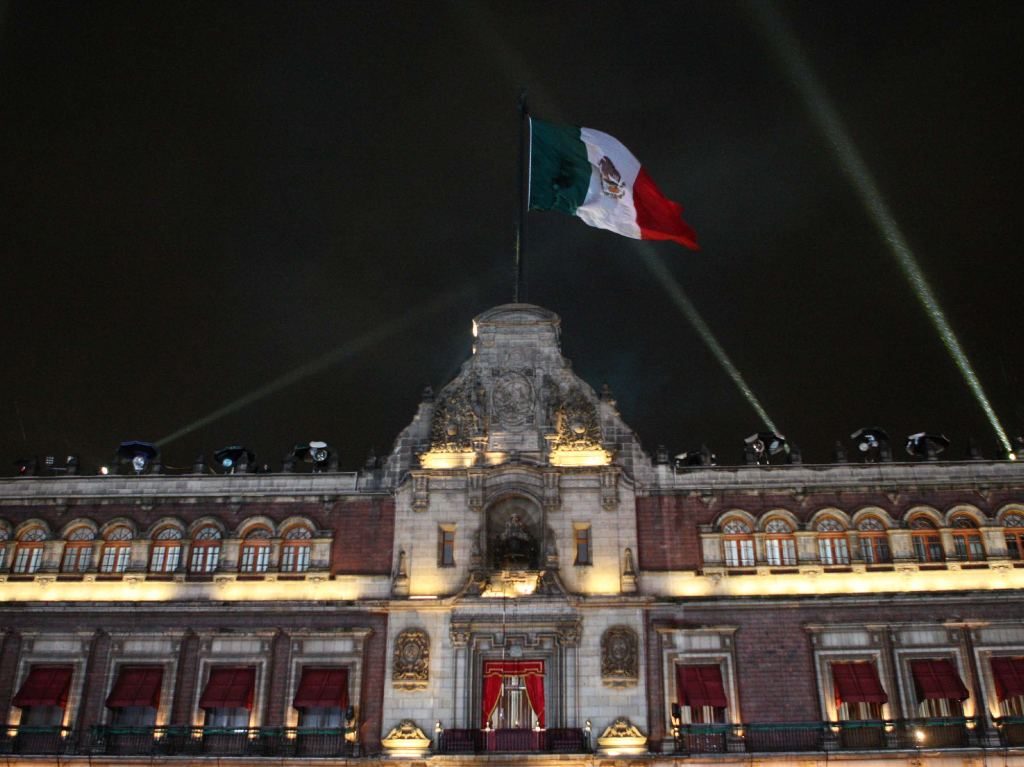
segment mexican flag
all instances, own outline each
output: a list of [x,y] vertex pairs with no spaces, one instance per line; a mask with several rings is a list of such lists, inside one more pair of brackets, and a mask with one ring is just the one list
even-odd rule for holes
[[590,226],[606,229],[631,238],[646,240],[672,240],[692,250],[699,250],[694,230],[682,219],[682,206],[664,196],[632,153],[612,136],[589,128],[555,125],[530,118],[529,210],[555,210],[577,216]]

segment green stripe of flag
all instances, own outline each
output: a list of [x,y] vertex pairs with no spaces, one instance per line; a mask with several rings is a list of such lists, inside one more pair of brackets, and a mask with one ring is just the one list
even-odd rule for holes
[[531,154],[529,208],[535,210],[555,210],[574,215],[578,207],[583,204],[588,190],[591,174],[591,166],[588,160],[585,146],[581,140],[579,127],[555,125],[531,118]]

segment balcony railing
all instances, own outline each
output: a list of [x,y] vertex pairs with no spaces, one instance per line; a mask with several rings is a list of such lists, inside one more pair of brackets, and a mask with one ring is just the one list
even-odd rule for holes
[[1024,717],[1004,717],[1002,718],[997,718],[994,723],[998,731],[1001,745],[1005,747],[1013,747],[1024,746]]
[[478,729],[447,729],[439,734],[436,751],[443,754],[473,754],[489,752],[500,753],[568,753],[581,754],[589,751],[583,729],[574,728],[550,728],[545,730],[513,729],[482,730]]
[[93,730],[91,750],[95,753],[118,755],[209,755],[288,757],[292,756],[323,757],[354,756],[354,744],[346,741],[344,728],[295,728],[275,727],[253,728],[230,728],[171,726],[160,727],[96,726]]
[[21,727],[3,729],[0,738],[0,752],[10,754],[57,754],[68,753],[73,745],[70,728],[55,726],[21,726]]
[[[975,718],[936,718],[930,719],[878,720],[833,722],[761,723],[735,724],[691,724],[678,726],[675,738],[675,752],[692,754],[719,753],[811,752],[820,751],[862,751],[959,748],[982,746],[981,738]],[[999,730],[1005,744],[1024,745],[1024,717],[1012,722],[1007,721]]]

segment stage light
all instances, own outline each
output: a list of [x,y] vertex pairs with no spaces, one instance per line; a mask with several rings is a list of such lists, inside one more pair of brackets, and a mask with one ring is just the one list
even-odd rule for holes
[[788,453],[790,448],[785,437],[775,432],[758,432],[745,438],[745,452],[748,463],[763,465],[771,464],[771,457],[783,453]]
[[100,475],[105,476],[109,475],[109,467],[105,465],[101,465],[98,471]]
[[[290,457],[296,460],[311,464],[315,473],[337,470],[337,457],[334,450],[324,441],[315,440],[304,444],[296,445]],[[286,461],[286,472],[290,461]]]
[[702,445],[697,450],[685,451],[674,456],[675,467],[678,468],[690,466],[717,466],[717,457],[706,445]]
[[16,467],[18,476],[31,476],[36,474],[38,466],[38,461],[34,458],[30,459],[19,459],[14,462]]
[[907,436],[906,450],[909,455],[923,457],[927,460],[937,460],[937,456],[949,446],[950,442],[944,435],[921,432]]
[[141,441],[125,441],[119,445],[116,455],[121,463],[130,463],[136,474],[141,475],[155,460],[159,454],[159,450],[152,443]]
[[222,448],[214,452],[214,456],[215,462],[223,469],[224,473],[232,474],[237,473],[245,473],[249,471],[249,467],[253,465],[255,456],[253,452],[242,446],[235,445]]
[[852,433],[850,437],[855,443],[857,449],[862,455],[864,462],[875,462],[891,460],[891,452],[889,444],[889,437],[886,431],[878,427],[864,427]]

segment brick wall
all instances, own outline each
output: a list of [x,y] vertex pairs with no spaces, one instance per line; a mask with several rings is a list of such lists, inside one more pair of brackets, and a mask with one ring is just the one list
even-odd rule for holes
[[395,516],[395,504],[392,498],[342,500],[336,503],[331,512],[330,518],[335,534],[332,553],[332,574],[389,575],[391,571]]

